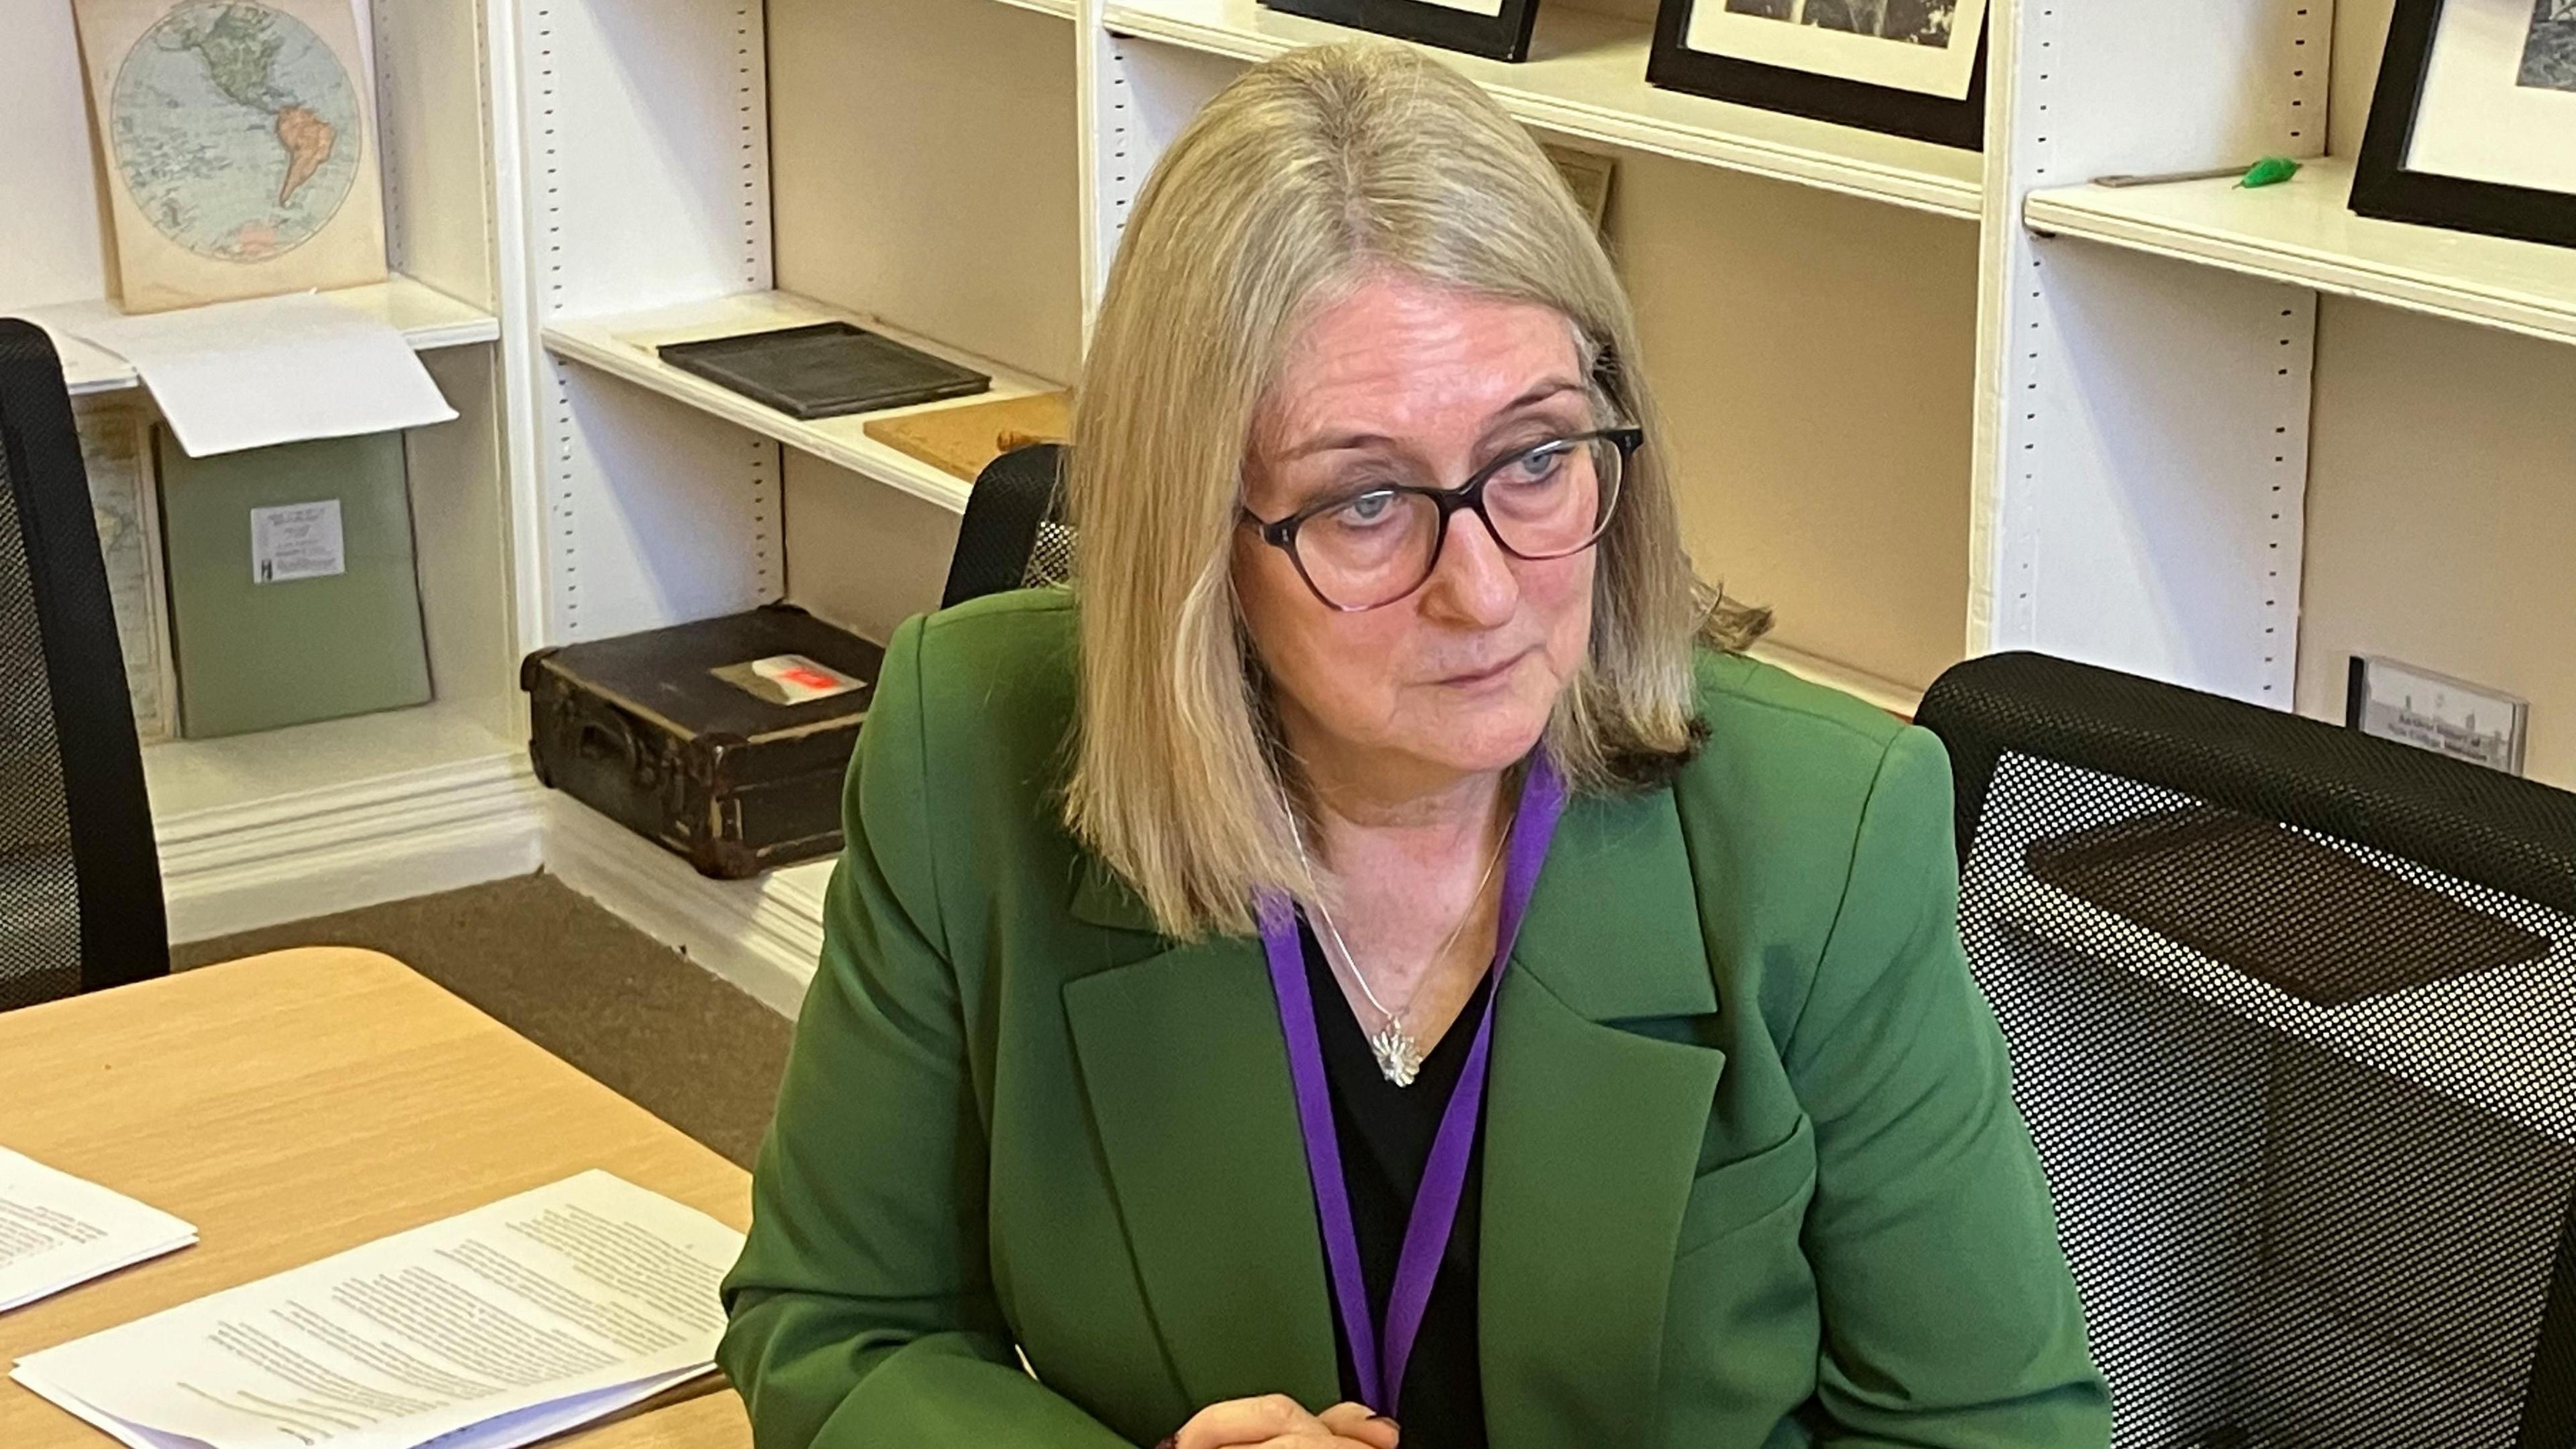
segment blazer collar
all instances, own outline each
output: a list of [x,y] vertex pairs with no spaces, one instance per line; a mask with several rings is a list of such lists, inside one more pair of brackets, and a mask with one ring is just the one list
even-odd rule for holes
[[[1715,1010],[1714,992],[1702,942],[1694,883],[1673,796],[1667,788],[1639,795],[1611,798],[1577,796],[1567,804],[1514,953],[1514,965],[1538,975],[1569,1008],[1596,1022],[1697,1015]],[[1131,886],[1102,860],[1086,851],[1079,853],[1071,902],[1072,915],[1090,925],[1151,935],[1160,933],[1149,909]],[[1245,937],[1257,966],[1258,942]]]
[[1149,909],[1125,879],[1090,851],[1079,848],[1070,910],[1078,921],[1105,928],[1159,935],[1159,929]]
[[[1650,1019],[1708,1016],[1716,1005],[1687,853],[1670,791],[1570,802],[1549,853],[1500,998],[1485,1127],[1479,1329],[1490,1440],[1500,1449],[1649,1438],[1671,1258],[1723,1059],[1716,1049],[1627,1029]],[[1069,981],[1063,990],[1085,1091],[1141,1284],[1178,1382],[1181,1414],[1218,1399],[1280,1390],[1317,1406],[1339,1397],[1329,1290],[1283,1045],[1258,939],[1238,937],[1181,945]],[[1074,886],[1073,913],[1095,926],[1150,933],[1151,917],[1133,891],[1097,861],[1087,861]]]

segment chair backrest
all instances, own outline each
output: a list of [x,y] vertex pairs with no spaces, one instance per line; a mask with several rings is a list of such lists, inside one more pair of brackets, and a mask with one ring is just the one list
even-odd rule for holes
[[1936,682],[1917,718],[1946,741],[1957,777],[1963,940],[2010,1043],[2017,1099],[2037,1143],[2115,1410],[2115,1446],[2347,1445],[2520,1449],[2576,1439],[2576,795],[2301,717],[2045,656],[2015,653],[1967,661]]
[[0,319],[0,554],[0,1010],[168,972],[166,921],[150,811],[114,616],[74,420],[57,355],[44,331],[18,319]]
[[970,492],[942,599],[942,608],[990,593],[1063,583],[1073,572],[1073,533],[1062,521],[1062,466],[1068,449],[1061,443],[1037,443],[1004,452],[983,469]]

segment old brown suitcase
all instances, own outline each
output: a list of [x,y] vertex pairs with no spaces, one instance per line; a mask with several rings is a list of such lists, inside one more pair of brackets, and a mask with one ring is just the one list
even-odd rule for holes
[[773,605],[737,615],[536,652],[523,661],[520,686],[531,696],[533,762],[538,779],[687,858],[703,874],[728,880],[837,851],[842,843],[839,808],[843,777],[874,690],[882,649],[789,606]]

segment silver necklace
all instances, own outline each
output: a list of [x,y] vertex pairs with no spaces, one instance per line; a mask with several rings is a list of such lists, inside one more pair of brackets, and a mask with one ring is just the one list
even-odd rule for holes
[[[1384,1077],[1400,1088],[1416,1081],[1425,1056],[1417,1040],[1403,1022],[1403,1013],[1410,1011],[1429,975],[1428,970],[1401,1007],[1392,1011],[1377,997],[1328,911],[1318,901],[1312,906],[1340,960],[1339,964],[1358,987],[1363,997],[1382,1019],[1380,1027],[1366,1038]],[[1476,909],[1501,860],[1508,837],[1508,828],[1492,853],[1463,913],[1430,959],[1435,964],[1444,957],[1476,913]],[[1302,829],[1291,812],[1292,835],[1302,862],[1310,873],[1315,869],[1302,840]]]

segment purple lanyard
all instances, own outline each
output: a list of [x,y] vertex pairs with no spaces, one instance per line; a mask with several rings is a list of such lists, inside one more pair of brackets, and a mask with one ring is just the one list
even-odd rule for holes
[[1394,1417],[1409,1356],[1453,1228],[1467,1173],[1488,1069],[1492,1026],[1501,980],[1566,798],[1563,782],[1542,751],[1533,756],[1507,844],[1492,981],[1460,1078],[1443,1112],[1408,1221],[1387,1306],[1382,1347],[1370,1315],[1315,1016],[1293,909],[1283,896],[1267,895],[1257,904],[1260,927],[1284,1034],[1298,1113],[1339,1313],[1359,1379],[1360,1400],[1376,1412]]

